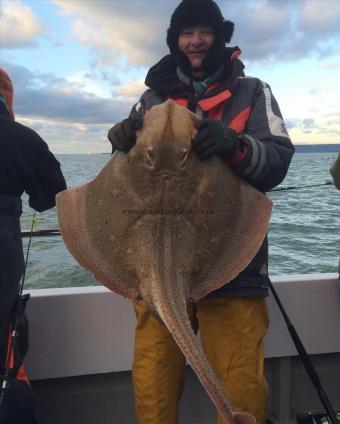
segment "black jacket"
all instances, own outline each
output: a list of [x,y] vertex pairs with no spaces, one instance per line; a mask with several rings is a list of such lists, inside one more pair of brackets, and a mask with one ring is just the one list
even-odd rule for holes
[[[161,103],[170,98],[203,117],[221,120],[225,126],[235,129],[243,143],[243,153],[237,151],[234,156],[227,160],[235,173],[257,189],[263,192],[270,190],[281,182],[286,174],[295,149],[289,137],[278,105],[268,84],[255,77],[245,77],[243,64],[238,58],[240,50],[235,47],[226,49],[226,59],[224,71],[213,86],[208,86],[206,90],[199,95],[194,91],[190,80],[186,83],[179,79],[176,70],[177,65],[171,55],[166,56],[149,70],[145,82],[149,89],[142,95],[140,101],[132,108],[143,113],[155,105]],[[231,282],[208,295],[210,296],[227,296],[260,297],[268,295],[268,243],[266,237],[257,254],[248,266]]]
[[49,150],[47,145],[39,135],[31,129],[17,122],[11,120],[5,116],[0,116],[0,193],[20,197],[25,190],[29,197],[29,203],[32,208],[40,212],[51,208],[55,206],[55,195],[66,188],[66,184],[62,173],[60,169],[60,164]]
[[40,212],[55,207],[55,195],[66,188],[66,184],[58,162],[49,150],[47,145],[35,131],[12,120],[3,111],[0,115],[0,372],[4,363],[7,343],[9,322],[16,299],[21,276],[24,270],[24,261],[20,230],[21,202],[21,196],[24,192],[28,193],[30,206]]

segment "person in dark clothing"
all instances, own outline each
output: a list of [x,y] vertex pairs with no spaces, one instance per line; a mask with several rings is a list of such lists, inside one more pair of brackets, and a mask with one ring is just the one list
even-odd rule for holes
[[340,190],[340,152],[339,152],[336,159],[332,165],[330,169],[330,173],[333,179],[335,187],[339,190]]
[[[20,218],[22,211],[21,195],[25,192],[29,195],[29,205],[37,211],[42,212],[55,206],[55,195],[66,188],[66,183],[60,168],[60,164],[49,150],[47,145],[35,131],[15,121],[12,103],[13,99],[13,86],[8,74],[0,68],[0,259],[1,263],[0,270],[0,376],[4,375],[8,351],[8,341],[11,322],[17,299],[20,279],[24,271],[24,260],[20,226]],[[28,379],[22,366],[15,377],[28,384]],[[23,419],[17,418],[13,422],[23,423],[30,422],[29,418],[25,419],[23,414]],[[10,412],[7,407],[7,423],[11,424]],[[17,408],[13,416],[20,414],[20,407]],[[16,398],[12,395],[12,400]]]
[[[141,128],[143,115],[155,105],[170,99],[196,113],[201,119],[197,125],[198,134],[192,139],[192,150],[203,161],[215,155],[221,157],[237,175],[262,192],[266,192],[282,182],[287,172],[294,150],[277,103],[268,84],[257,78],[245,76],[243,63],[238,59],[241,52],[238,47],[225,47],[233,35],[234,23],[224,20],[218,5],[213,0],[183,0],[174,11],[167,34],[167,43],[171,51],[149,70],[145,82],[148,87],[130,113],[129,117],[111,128],[108,137],[113,149],[128,153],[136,141],[136,131]],[[269,323],[266,299],[269,284],[268,269],[268,244],[266,238],[253,260],[237,277],[195,304],[194,308],[205,353],[229,396],[236,411],[252,413],[260,424],[266,420],[268,392],[263,370],[263,339]],[[137,320],[133,374],[138,424],[178,423],[178,402],[183,388],[185,359],[165,327],[147,310],[143,301],[134,301]],[[223,419],[219,417],[217,422],[222,423]]]
[[[330,169],[330,173],[333,179],[334,184],[337,189],[340,190],[340,153],[339,151],[337,157],[335,161],[332,165]],[[340,278],[340,260],[339,258],[338,266],[337,270],[339,275],[339,280]]]

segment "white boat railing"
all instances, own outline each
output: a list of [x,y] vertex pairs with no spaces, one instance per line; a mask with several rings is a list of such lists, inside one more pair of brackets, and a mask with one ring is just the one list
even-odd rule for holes
[[[25,362],[29,376],[33,380],[131,370],[134,341],[135,318],[131,302],[98,285],[94,287],[64,288],[29,290],[31,297],[27,309],[30,326],[30,349]],[[272,277],[273,284],[290,318],[309,353],[318,354],[340,352],[340,288],[337,274],[309,274]],[[274,299],[270,295],[269,302],[271,325],[265,340],[265,350],[267,358],[289,357],[298,355]]]

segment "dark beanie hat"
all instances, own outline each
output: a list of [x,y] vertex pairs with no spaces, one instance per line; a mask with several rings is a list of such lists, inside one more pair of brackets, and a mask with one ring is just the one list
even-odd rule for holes
[[225,21],[217,4],[212,0],[182,0],[171,16],[170,26],[167,32],[167,37],[166,41],[172,54],[178,49],[178,38],[179,34],[184,28],[197,25],[206,25],[211,27],[214,31],[216,37],[221,44],[229,43],[233,34],[234,28],[234,23],[230,21]]

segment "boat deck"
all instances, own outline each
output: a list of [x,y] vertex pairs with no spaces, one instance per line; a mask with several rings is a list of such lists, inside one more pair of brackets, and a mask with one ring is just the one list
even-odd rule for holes
[[[33,386],[39,401],[39,407],[37,413],[38,424],[136,424],[131,376],[131,371],[119,372],[33,381]],[[296,413],[323,412],[322,406],[314,389],[298,357],[293,358],[267,359],[265,370],[270,389],[269,410],[271,422],[279,423],[293,423]],[[191,368],[187,366],[185,386],[179,407],[179,424],[216,424],[216,413],[214,407]],[[313,362],[319,374],[325,390],[337,411],[340,411],[340,399],[339,395],[340,379],[340,354],[329,354],[327,355],[313,355]]]
[[[38,424],[44,424],[132,424],[136,423],[134,408],[133,392],[130,372],[113,373],[93,375],[34,382],[34,388],[38,394],[40,406],[37,414]],[[185,387],[180,404],[179,414],[181,423],[192,424],[206,424],[215,423],[215,410],[193,372],[188,366]]]

